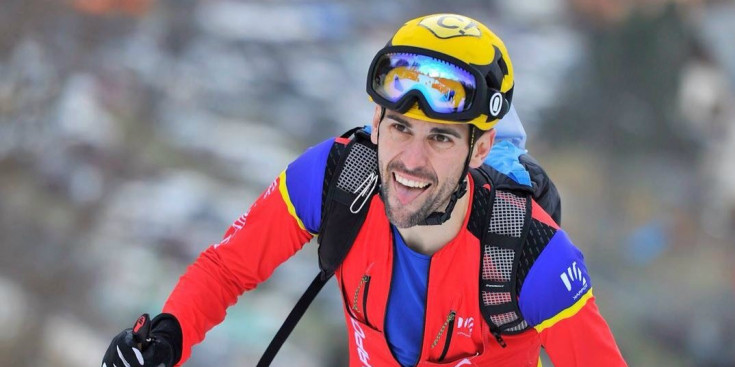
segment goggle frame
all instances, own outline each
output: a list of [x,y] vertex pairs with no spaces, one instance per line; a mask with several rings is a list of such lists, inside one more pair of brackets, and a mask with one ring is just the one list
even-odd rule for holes
[[[502,118],[510,109],[506,94],[488,85],[486,77],[493,77],[492,73],[497,66],[497,61],[501,56],[496,47],[495,59],[487,65],[474,65],[437,51],[411,46],[394,46],[388,45],[382,49],[375,55],[369,67],[366,88],[368,95],[378,104],[388,109],[403,113],[407,112],[417,102],[421,110],[426,116],[436,119],[460,122],[469,122],[484,114],[488,117],[488,121]],[[389,54],[412,54],[437,59],[451,64],[455,67],[470,73],[474,77],[476,89],[468,109],[446,113],[433,110],[425,94],[419,90],[415,89],[410,90],[394,102],[387,99],[374,89],[373,84],[376,77],[377,67],[382,58]]]

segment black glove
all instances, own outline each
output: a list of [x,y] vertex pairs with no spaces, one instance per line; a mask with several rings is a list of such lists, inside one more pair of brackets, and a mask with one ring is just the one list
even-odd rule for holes
[[182,334],[179,323],[172,314],[160,314],[151,321],[148,314],[143,314],[138,319],[133,328],[124,330],[113,339],[102,360],[102,367],[173,367],[179,360],[181,356]]

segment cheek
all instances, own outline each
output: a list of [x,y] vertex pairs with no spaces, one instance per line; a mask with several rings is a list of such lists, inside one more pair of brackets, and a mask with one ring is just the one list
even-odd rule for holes
[[388,148],[383,145],[381,145],[378,150],[378,169],[381,176],[384,176],[387,170],[387,167],[390,162],[391,157],[390,159]]
[[378,153],[378,158],[381,170],[395,158],[400,152],[400,145],[395,143],[394,141],[385,135],[383,131],[381,131],[381,135],[379,137],[379,142],[377,151]]
[[433,165],[439,178],[446,182],[453,181],[449,183],[452,184],[459,180],[459,176],[462,174],[466,157],[459,154],[449,157],[445,156],[438,159],[434,160]]

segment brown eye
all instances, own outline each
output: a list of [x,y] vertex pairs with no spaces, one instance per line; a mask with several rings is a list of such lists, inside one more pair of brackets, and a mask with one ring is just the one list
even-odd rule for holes
[[452,141],[451,138],[445,135],[438,134],[433,136],[433,140],[440,143],[449,143]]
[[399,123],[391,123],[389,126],[389,134],[394,140],[403,142],[407,140],[412,136],[411,131],[409,127],[403,124]]
[[406,133],[408,132],[408,128],[404,125],[395,123],[392,126],[395,130],[402,133]]

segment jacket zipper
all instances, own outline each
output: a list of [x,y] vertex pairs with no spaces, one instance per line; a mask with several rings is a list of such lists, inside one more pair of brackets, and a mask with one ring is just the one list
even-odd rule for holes
[[355,312],[359,313],[358,301],[360,290],[364,288],[363,292],[362,305],[362,311],[365,323],[369,324],[366,310],[367,304],[367,299],[370,281],[371,277],[367,275],[363,275],[354,293],[352,308]]
[[445,358],[448,351],[452,336],[453,332],[454,325],[454,321],[456,314],[455,310],[451,310],[446,319],[444,323],[440,329],[433,342],[431,347],[435,348],[442,336],[446,332],[446,337],[443,349],[441,354],[437,361],[441,361]]

